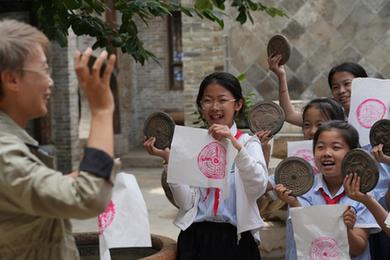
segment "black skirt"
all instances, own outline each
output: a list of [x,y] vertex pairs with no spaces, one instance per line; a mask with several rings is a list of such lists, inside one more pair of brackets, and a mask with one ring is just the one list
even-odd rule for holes
[[387,236],[385,232],[381,231],[381,232],[375,234],[371,234],[369,238],[370,249],[371,257],[372,260],[386,260],[390,259],[390,237]]
[[184,231],[180,232],[177,243],[177,259],[182,260],[217,260],[221,259],[228,260],[234,260],[238,259],[243,260],[257,260],[261,259],[258,247],[250,231],[245,232],[241,234],[241,238],[238,244],[237,231],[236,227],[227,223],[202,222],[198,223],[194,223]]

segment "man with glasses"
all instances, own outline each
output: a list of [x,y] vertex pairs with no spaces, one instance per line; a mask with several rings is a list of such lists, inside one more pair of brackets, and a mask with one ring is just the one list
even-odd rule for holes
[[43,116],[47,113],[48,102],[53,88],[53,81],[50,75],[46,54],[49,47],[49,41],[43,33],[30,25],[12,20],[2,20],[0,24],[0,235],[0,259],[78,259],[79,255],[71,231],[70,218],[90,218],[105,210],[111,198],[112,185],[116,173],[111,173],[113,166],[113,121],[114,102],[109,83],[116,56],[110,56],[105,70],[100,77],[100,69],[107,56],[107,52],[102,52],[90,71],[88,67],[88,61],[92,51],[89,47],[83,55],[77,52],[74,58],[76,74],[89,102],[91,113],[91,130],[78,171],[71,175],[64,175],[45,165],[45,155],[39,152],[38,143],[24,130],[29,120]]

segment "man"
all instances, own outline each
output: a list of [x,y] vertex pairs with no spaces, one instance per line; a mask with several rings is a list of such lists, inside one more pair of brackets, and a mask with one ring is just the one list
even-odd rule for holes
[[45,155],[40,152],[38,144],[24,129],[29,120],[43,116],[47,113],[47,107],[53,86],[48,67],[46,53],[49,47],[49,41],[42,32],[27,24],[12,20],[2,20],[0,24],[0,259],[78,259],[79,255],[71,231],[70,218],[90,218],[104,211],[111,198],[112,185],[115,174],[111,174],[113,166],[113,121],[114,101],[109,85],[109,81],[115,61],[115,56],[111,55],[104,73],[100,76],[100,69],[107,56],[107,52],[102,52],[94,64],[91,71],[87,66],[92,51],[89,47],[82,56],[78,51],[74,57],[75,67],[80,86],[84,89],[91,111],[91,129],[86,148],[79,167],[79,171],[71,175],[65,175],[50,168],[43,163]]

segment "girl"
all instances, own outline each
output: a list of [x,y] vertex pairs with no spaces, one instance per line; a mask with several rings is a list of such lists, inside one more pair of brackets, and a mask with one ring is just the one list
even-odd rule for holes
[[[330,98],[317,98],[312,100],[304,107],[302,117],[303,122],[302,127],[303,136],[305,140],[312,140],[316,131],[320,125],[328,121],[333,120],[344,120],[345,117],[342,106]],[[270,158],[270,147],[268,143],[269,139],[270,131],[260,131],[256,133],[256,134],[261,141],[264,155],[266,159],[267,166]]]
[[[313,152],[316,165],[322,174],[316,174],[313,186],[310,191],[303,195],[298,197],[294,197],[290,195],[291,191],[287,189],[281,184],[276,185],[275,190],[279,198],[289,204],[290,207],[297,207],[301,206],[306,207],[314,205],[331,204],[341,204],[351,206],[342,214],[345,225],[346,223],[348,240],[352,259],[371,259],[368,244],[368,238],[370,229],[378,227],[373,217],[364,205],[352,200],[345,195],[343,184],[343,177],[341,171],[341,163],[346,153],[352,149],[359,147],[359,138],[356,129],[344,121],[330,121],[320,126],[314,136],[313,141]],[[293,239],[293,231],[287,235],[292,243],[287,245],[286,259],[297,259],[295,245]]]
[[[243,109],[244,102],[240,82],[229,73],[217,72],[207,76],[201,83],[196,102],[199,110],[209,127],[209,134],[217,140],[228,138],[238,152],[228,179],[231,192],[226,200],[219,201],[219,190],[212,188],[202,188],[176,184],[169,184],[176,203],[180,208],[175,223],[181,230],[177,241],[178,251],[178,259],[260,259],[257,243],[259,239],[259,228],[264,224],[260,216],[256,202],[257,198],[265,192],[267,183],[267,170],[260,142],[257,137],[251,137],[238,131],[234,121],[235,115]],[[154,147],[155,137],[145,141],[144,146],[150,154],[160,156],[168,163],[169,157],[169,149],[159,150]]]
[[[355,63],[346,62],[332,68],[328,75],[328,82],[334,99],[341,104],[346,115],[349,115],[352,79],[359,77],[369,77],[363,67]],[[286,121],[297,126],[302,126],[302,117],[299,112],[295,111],[290,100],[287,84],[286,72],[283,65],[279,65],[279,61],[281,60],[281,55],[273,55],[268,60],[270,70],[274,72],[278,78],[279,82],[279,102],[286,115]]]

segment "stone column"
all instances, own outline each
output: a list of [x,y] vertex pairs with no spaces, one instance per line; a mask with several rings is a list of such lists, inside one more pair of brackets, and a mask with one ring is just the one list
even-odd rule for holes
[[[201,80],[207,75],[217,70],[224,70],[224,42],[222,30],[217,24],[204,20],[198,19],[195,17],[182,16],[183,56],[184,88],[184,101],[185,125],[191,126],[197,117],[193,115],[193,112],[197,110],[195,102]],[[188,1],[182,1],[182,4],[189,4]]]
[[52,139],[57,151],[57,166],[59,170],[65,173],[69,172],[78,168],[80,154],[78,133],[79,117],[79,108],[78,85],[76,76],[74,71],[73,60],[73,54],[76,47],[76,36],[70,32],[68,39],[68,47],[61,47],[53,42],[51,65],[53,69],[53,75],[54,85],[51,102],[52,108]]

